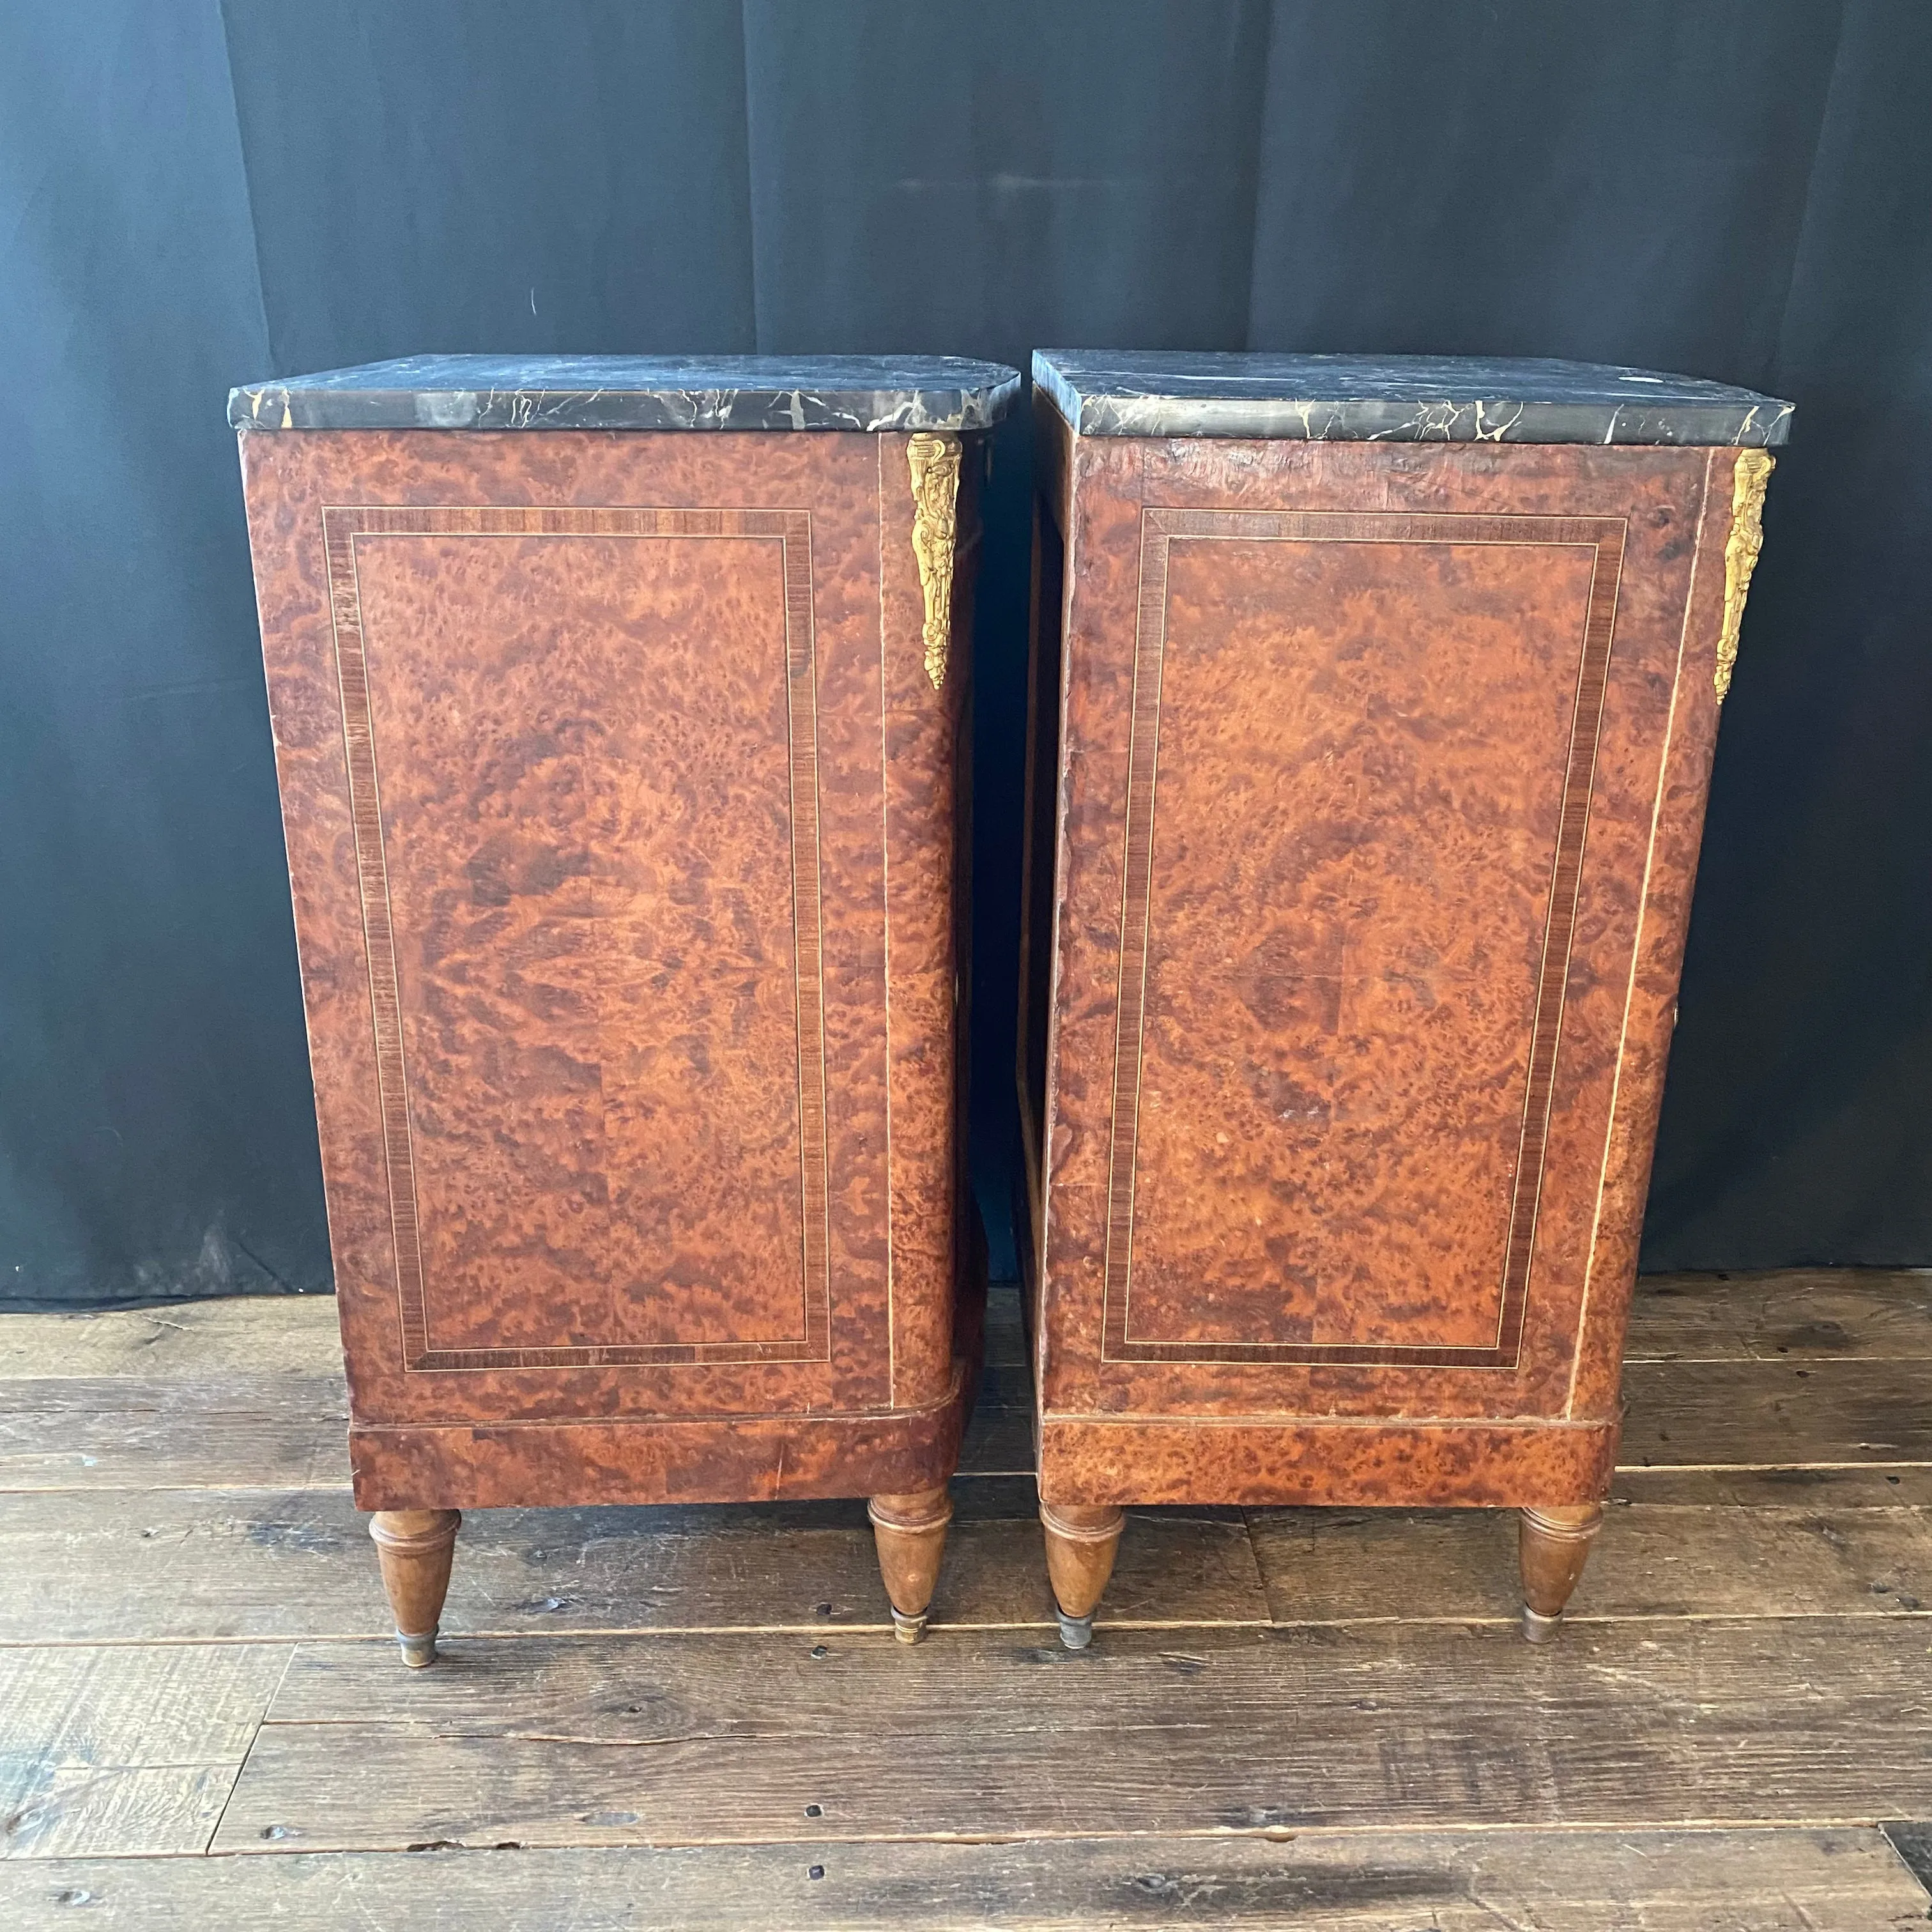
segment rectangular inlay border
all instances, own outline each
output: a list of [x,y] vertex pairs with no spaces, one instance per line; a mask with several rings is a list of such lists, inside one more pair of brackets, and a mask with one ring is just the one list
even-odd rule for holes
[[[359,506],[324,507],[322,520],[353,835],[366,944],[384,1161],[392,1230],[404,1368],[408,1371],[439,1372],[830,1360],[829,1186],[818,799],[815,645],[812,596],[809,513],[803,511]],[[497,537],[548,536],[768,538],[780,543],[784,605],[802,1199],[802,1337],[712,1342],[436,1350],[430,1340],[400,1020],[400,985],[381,830],[379,788],[355,547],[358,537],[380,536]]]
[[[1591,794],[1604,710],[1626,526],[1622,518],[1411,512],[1180,510],[1144,508],[1129,748],[1120,953],[1102,1289],[1102,1361],[1515,1369],[1520,1359]],[[1165,658],[1168,547],[1174,539],[1582,546],[1594,551],[1537,994],[1496,1340],[1478,1346],[1133,1340],[1129,1333],[1136,1168],[1144,1040],[1162,672]]]

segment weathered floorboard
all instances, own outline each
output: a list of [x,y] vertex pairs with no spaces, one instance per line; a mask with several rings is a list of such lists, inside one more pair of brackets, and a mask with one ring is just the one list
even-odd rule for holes
[[1630,1362],[1624,1367],[1623,1389],[1628,1409],[1618,1460],[1624,1467],[1723,1464],[1932,1463],[1932,1374],[1922,1360],[1830,1360],[1804,1365],[1780,1361],[1684,1364]]
[[1083,1835],[1121,1825],[1150,1833],[1281,1827],[1862,1822],[1932,1814],[1932,1682],[1918,1618],[1579,1624],[1548,1648],[1527,1646],[1508,1625],[1364,1625],[1165,1632],[1116,1630],[1084,1654],[1042,1642],[960,1634],[927,1642],[889,1664],[884,1636],[597,1638],[457,1642],[433,1672],[404,1672],[371,1645],[300,1647],[223,1818],[216,1848],[357,1849],[448,1840],[467,1845],[795,1841],[825,1837]]
[[[287,1297],[91,1316],[14,1316],[0,1318],[0,1490],[346,1486],[346,1408],[332,1302]],[[1630,1470],[1857,1463],[1932,1466],[1932,1381],[1922,1367],[1932,1349],[1932,1278],[1920,1273],[1804,1273],[1772,1276],[1650,1278],[1636,1300],[1624,1384],[1629,1406],[1622,1460]],[[962,1462],[965,1474],[1024,1472],[1032,1465],[1028,1390],[1012,1295],[996,1292],[988,1336],[989,1372]],[[1707,1484],[1690,1486],[1702,1500],[1724,1499]]]
[[[0,1384],[0,1491],[161,1487],[346,1486],[346,1403],[339,1380],[290,1377],[255,1401],[231,1382],[197,1406],[193,1389],[96,1380]],[[1633,1472],[1651,1470],[1785,1468],[1843,1465],[1932,1468],[1932,1376],[1922,1362],[1859,1359],[1799,1365],[1781,1360],[1710,1363],[1631,1362],[1625,1369],[1626,1418],[1620,1459],[1628,1492]],[[1032,1466],[1030,1427],[1022,1370],[992,1367],[962,1450],[962,1474],[1024,1474]],[[1722,1499],[1705,1484],[1699,1499]]]
[[[0,1499],[0,1642],[386,1636],[388,1625],[363,1516],[341,1491],[22,1495]],[[676,1629],[883,1628],[886,1618],[863,1504],[855,1502],[689,1509],[565,1509],[474,1512],[466,1520],[444,1624],[451,1634],[529,1634]],[[1102,1624],[1510,1618],[1517,1614],[1514,1516],[1508,1512],[1288,1510],[1239,1511],[1133,1511]],[[1864,1616],[1914,1612],[1932,1603],[1932,1510],[1898,1504],[1882,1480],[1864,1506],[1616,1504],[1571,1610],[1574,1616]],[[1011,1478],[961,1480],[933,1628],[1052,1623],[1030,1483]]]
[[[1932,1813],[1924,1604],[1932,1600],[1932,1276],[1814,1274],[1646,1281],[1634,1316],[1619,1498],[1558,1644],[1535,1653],[1514,1638],[1514,1520],[1504,1513],[1136,1511],[1095,1651],[1070,1659],[1052,1642],[1030,1481],[964,1474],[932,1636],[914,1652],[888,1642],[862,1504],[476,1513],[459,1551],[444,1664],[422,1676],[395,1664],[364,1523],[348,1498],[333,1304],[268,1299],[110,1315],[0,1317],[0,1847],[22,1862],[0,1878],[0,1924],[64,1923],[82,1893],[101,1923],[476,1922],[500,1900],[568,1899],[582,1932],[608,1924],[1278,1924],[1402,1932],[1514,1922],[1533,1932],[1724,1932],[1922,1923],[1924,1898],[1869,1822]],[[1028,1468],[1028,1386],[1011,1298],[996,1296],[968,1472]],[[404,1854],[444,1840],[566,1847],[518,1856]],[[593,1848],[680,1838],[770,1840],[637,1857]],[[1034,1844],[858,1843],[904,1834],[1041,1834]],[[188,1860],[228,1804],[220,1849],[334,1856]],[[250,1754],[250,1738],[292,1654],[296,1660]]]
[[1906,1466],[1714,1466],[1618,1469],[1611,1489],[1612,1501],[1706,1504],[1744,1508],[1800,1507],[1824,1510],[1899,1507],[1932,1508],[1932,1464]]
[[274,1924],[285,1932],[338,1932],[345,1926],[408,1927],[411,1932],[470,1932],[479,1925],[568,1927],[572,1932],[631,1932],[648,1924],[714,1932],[755,1927],[1066,1928],[1294,1926],[1298,1932],[1876,1932],[1924,1924],[1927,1896],[1875,1830],[1303,1834],[1283,1841],[1258,1838],[1065,1839],[1000,1844],[803,1843],[628,1851],[609,1850],[150,1860],[73,1860],[0,1872],[0,1918],[18,1932]]
[[334,1298],[274,1295],[208,1300],[140,1310],[78,1310],[69,1312],[14,1312],[0,1315],[0,1381],[44,1377],[126,1377],[191,1384],[244,1372],[266,1378],[320,1374],[340,1378],[341,1353]]
[[[346,1400],[339,1372],[242,1375],[230,1368],[202,1384],[134,1376],[42,1375],[0,1384],[0,1490],[346,1486]],[[1629,1481],[1633,1471],[1848,1465],[1932,1467],[1932,1378],[1918,1358],[1798,1360],[1777,1357],[1732,1360],[1631,1360],[1624,1371],[1627,1414],[1621,1456],[1629,1493],[1659,1495]],[[1023,1366],[992,1364],[962,1454],[962,1474],[1024,1474],[1033,1462],[1027,1381]],[[1678,1486],[1671,1494],[1720,1502],[1725,1493],[1708,1482]],[[0,1339],[10,1322],[55,1321],[58,1335],[68,1318],[0,1317]]]
[[1676,1274],[1640,1277],[1633,1304],[1624,1355],[1630,1360],[1826,1360],[1869,1358],[1899,1360],[1932,1358],[1932,1270],[1805,1269],[1749,1274]]
[[1024,1370],[1027,1359],[1018,1286],[1016,1282],[990,1283],[987,1301],[983,1352],[986,1362],[994,1366],[1018,1366]]
[[[204,1490],[0,1496],[0,1642],[382,1636],[391,1628],[364,1516],[345,1491],[234,1492]],[[862,1502],[698,1508],[568,1508],[471,1512],[461,1532],[442,1627],[451,1634],[694,1628],[888,1627],[890,1617]],[[1213,1622],[1266,1621],[1268,1601],[1240,1512],[1167,1510],[1136,1516],[1111,1600],[1116,1617]],[[957,1510],[934,1601],[934,1625],[1053,1622],[1031,1480],[1011,1478],[956,1482]]]
[[988,1363],[979,1398],[962,1444],[959,1473],[969,1475],[1030,1474],[1034,1466],[1030,1387],[1024,1368]]
[[[1918,1612],[1932,1604],[1932,1511],[1909,1508],[1853,1509],[1754,1508],[1643,1504],[1612,1505],[1568,1612],[1572,1623],[1580,1618],[1820,1616],[1852,1617]],[[1372,1618],[1514,1619],[1520,1606],[1514,1511],[1352,1510],[1310,1508],[1250,1512],[1250,1526],[1274,1619],[1285,1623]]]
[[[45,1409],[15,1402],[21,1386],[0,1384],[0,1494],[23,1492],[152,1491],[241,1486],[349,1488],[346,1400],[338,1382],[332,1396],[324,1384],[304,1411],[268,1404],[241,1411],[194,1407],[184,1400],[152,1408],[101,1408],[66,1406]],[[32,1384],[36,1394],[55,1384]]]
[[[1851,1355],[1904,1359],[1932,1357],[1932,1270],[1794,1270],[1762,1274],[1661,1275],[1640,1278],[1632,1311],[1627,1354],[1632,1360],[1834,1359]],[[9,1314],[0,1318],[0,1381],[48,1376],[121,1377],[193,1382],[250,1372],[262,1376],[339,1374],[341,1354],[333,1297],[263,1296],[188,1302],[152,1310]],[[986,1359],[999,1366],[1024,1361],[1016,1290],[994,1283],[988,1306]]]
[[0,1650],[0,1855],[8,1858],[196,1852],[205,1848],[291,1652],[286,1645]]

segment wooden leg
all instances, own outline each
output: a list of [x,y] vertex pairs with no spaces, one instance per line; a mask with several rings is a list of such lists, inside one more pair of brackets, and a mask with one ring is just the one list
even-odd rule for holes
[[454,1509],[379,1511],[370,1518],[370,1532],[377,1547],[381,1570],[404,1662],[413,1669],[426,1666],[435,1660],[439,1622],[450,1578],[454,1542],[462,1517]]
[[1592,1543],[1601,1526],[1604,1511],[1600,1503],[1523,1509],[1520,1513],[1519,1553],[1524,1599],[1522,1619],[1524,1636],[1532,1642],[1546,1642],[1556,1635],[1564,1609],[1582,1573]]
[[1049,1504],[1042,1501],[1040,1514],[1044,1529],[1048,1569],[1057,1605],[1062,1643],[1069,1649],[1082,1650],[1090,1642],[1093,1614],[1111,1576],[1124,1522],[1124,1511],[1118,1507]]
[[904,1643],[917,1642],[925,1630],[928,1607],[936,1585],[952,1508],[946,1486],[908,1493],[880,1495],[872,1498],[868,1508],[883,1581],[892,1606],[896,1639]]

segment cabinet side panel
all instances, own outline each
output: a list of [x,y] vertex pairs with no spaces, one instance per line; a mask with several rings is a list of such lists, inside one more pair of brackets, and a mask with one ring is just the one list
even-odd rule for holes
[[402,1348],[394,1232],[390,1220],[360,884],[322,521],[322,500],[304,458],[320,452],[314,443],[242,431],[238,437],[317,1120],[337,1301],[352,1408],[382,1408],[386,1384],[400,1372]]
[[940,682],[936,689],[927,664],[926,595],[914,544],[915,510],[909,436],[883,435],[874,438],[879,524],[880,758],[884,772],[884,919],[890,1080],[891,1376],[895,1400],[901,1403],[932,1400],[950,1376],[961,1197],[956,1081],[962,1070],[958,1024],[960,986],[952,920],[958,831],[955,778],[962,698],[970,677],[970,602],[964,582],[978,561],[972,470],[981,446],[969,438],[962,455],[950,600],[937,616],[947,637]]
[[1726,544],[1731,526],[1735,451],[1708,452],[1693,578],[1684,610],[1680,652],[1666,719],[1664,769],[1645,859],[1642,922],[1631,968],[1615,1079],[1614,1112],[1604,1154],[1579,1348],[1566,1412],[1579,1419],[1620,1414],[1620,1372],[1697,867],[1719,717],[1714,673],[1724,620]]
[[[1633,1239],[1641,1199],[1605,1166],[1654,830],[1687,804],[1664,778],[1706,452],[1209,442],[1075,446],[1043,1403],[1048,1414],[1414,1419],[1564,1418],[1593,1255],[1612,1217]],[[1150,1306],[1128,1270],[1150,1262]]]
[[1113,1030],[1119,986],[1125,799],[1133,699],[1135,619],[1144,445],[1126,439],[1068,437],[1064,452],[1065,508],[1059,740],[1052,779],[1058,796],[1050,941],[1053,949],[1040,1158],[1045,1196],[1039,1222],[1035,1377],[1042,1410],[1088,1402],[1102,1298],[1104,1240],[1112,1112]]
[[[1042,1196],[1040,1160],[1052,1024],[1055,846],[1059,788],[1061,637],[1064,597],[1064,508],[1052,500],[1048,477],[1036,488],[1033,506],[1028,667],[1028,710],[1023,801],[1022,895],[1015,1076],[1018,1096],[1026,1192],[1023,1209],[1028,1218],[1033,1251],[1037,1254]],[[1058,415],[1047,411],[1039,422],[1040,447],[1048,450],[1066,434]]]
[[[244,455],[341,1304],[357,1419],[388,1423],[778,1414],[890,1406],[886,1214],[885,896],[877,447],[872,438],[317,433],[247,438]],[[408,1245],[419,1237],[421,1333],[412,1333]],[[950,1064],[923,1069],[950,1118]],[[932,1319],[950,1320],[950,1280]]]

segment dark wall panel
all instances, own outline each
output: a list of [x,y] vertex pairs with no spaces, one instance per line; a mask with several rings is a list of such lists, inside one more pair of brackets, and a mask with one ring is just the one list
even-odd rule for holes
[[[1050,344],[1553,353],[1660,364],[1774,388],[1798,400],[1724,734],[1646,1251],[1652,1265],[1932,1261],[1932,1022],[1928,641],[1913,588],[1932,496],[1919,456],[1932,423],[1932,140],[1922,97],[1932,32],[1918,0],[1641,0],[1595,9],[1528,0],[1180,0],[911,8],[874,0],[314,0],[52,8],[0,1],[0,334],[10,354],[0,407],[0,1295],[66,1300],[327,1283],[327,1256],[239,496],[221,397],[231,382],[418,350],[929,350],[1013,360]],[[1023,418],[998,439],[978,627],[976,1126],[982,1174],[1000,1174],[1009,1140],[1028,451]]]
[[816,352],[860,346],[988,355],[1024,367],[1034,346],[1069,344],[1160,346],[1240,342],[1246,329],[1257,141],[1269,20],[1265,6],[1237,0],[1118,0],[1103,10],[1000,0],[968,8],[910,8],[891,0],[803,8],[785,0],[748,0],[745,11],[760,344],[765,349]]
[[1799,401],[1797,436],[1774,476],[1733,692],[1726,704],[1650,1211],[1647,1253],[1653,1265],[1744,1268],[1805,1262],[1924,1264],[1932,1259],[1932,626],[1924,587],[1932,516],[1932,12],[1916,0],[1862,0],[1850,8],[1808,183],[1806,211],[1769,386]]
[[1663,368],[1757,385],[1771,368],[1839,28],[1836,5],[1744,0],[1622,0],[1615,6],[1551,6],[1544,0],[1432,7],[1402,0],[1358,0],[1350,6],[1284,5],[1276,9],[1263,134],[1250,327],[1253,347],[1554,356]]
[[9,364],[0,403],[0,1296],[68,1300],[328,1284],[322,1210],[284,862],[238,487],[222,400],[237,370],[265,367],[268,355],[226,56],[214,0],[171,6],[106,0],[84,10],[8,8],[0,37],[0,334]]
[[307,370],[424,351],[645,353],[697,348],[748,352],[754,340],[742,40],[736,4],[592,0],[533,8],[524,0],[226,0],[224,7],[274,365],[247,375]]

